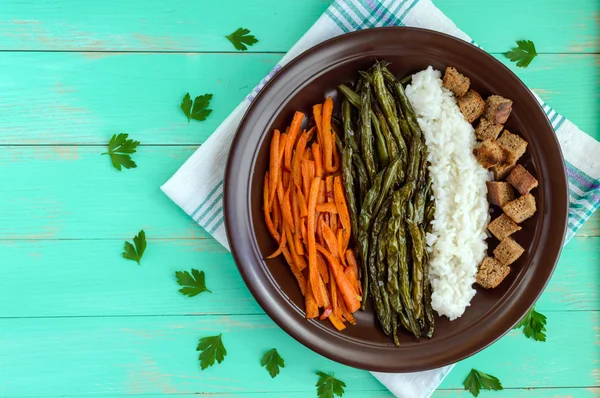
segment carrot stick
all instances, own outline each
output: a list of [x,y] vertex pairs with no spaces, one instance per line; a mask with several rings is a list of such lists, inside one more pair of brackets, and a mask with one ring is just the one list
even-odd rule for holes
[[282,253],[283,249],[286,245],[287,241],[286,234],[282,234],[281,236],[280,243],[278,248],[274,253],[267,257],[265,258],[270,259],[277,257]]
[[347,308],[351,312],[355,312],[360,308],[361,302],[361,298],[352,286],[352,285],[344,273],[343,269],[337,260],[321,245],[316,245],[316,249],[323,254],[323,255],[329,263],[334,275],[337,284],[340,289],[343,298]]
[[338,246],[336,236],[325,222],[321,222],[322,235],[332,256],[336,259],[339,259]]
[[332,132],[332,137],[333,145],[332,143],[333,148],[332,153],[333,161],[332,168],[330,172],[336,172],[339,170],[340,164],[340,157],[335,144],[335,137],[336,139],[335,133]]
[[292,214],[294,221],[294,243],[296,251],[299,256],[304,254],[303,246],[301,240],[301,232],[300,225],[301,221],[299,212],[300,213],[298,205],[297,197],[295,193],[295,188],[291,185],[290,189],[292,193],[291,203],[292,207]]
[[323,173],[321,154],[321,150],[319,144],[316,142],[312,144],[312,153],[314,158],[315,164],[315,175],[318,177],[322,177]]
[[268,196],[270,191],[269,188],[269,175],[268,171],[265,175],[264,184],[263,195],[263,199],[264,203],[263,208],[264,215],[268,230],[276,241],[280,242],[280,235],[278,232],[271,219],[269,208],[269,203],[268,205],[269,198]]
[[286,131],[285,133],[281,134],[279,140],[279,154],[280,168],[283,163],[282,163],[284,160],[284,156],[285,148],[287,144],[288,135]]
[[[317,228],[317,235],[319,242],[321,245],[325,245],[324,238],[323,240],[322,234],[322,230],[319,226],[319,228]],[[323,215],[322,213],[317,216],[317,225],[320,226],[322,221],[323,219],[324,221],[324,213]]]
[[316,131],[316,127],[314,126],[306,132],[307,136],[307,142],[310,142],[313,138]]
[[308,159],[307,164],[309,175],[310,180],[312,181],[312,179],[316,177],[315,163],[311,160],[309,160]]
[[308,161],[304,160],[303,160],[301,165],[302,173],[303,188],[304,192],[305,198],[308,198],[309,194],[310,186],[310,181],[311,181],[308,168]]
[[336,238],[339,256],[340,257],[338,257],[342,266],[346,267],[346,263],[344,253],[345,253],[344,244],[344,238],[343,229],[338,229],[336,234]]
[[338,318],[341,318],[341,310],[338,303],[337,286],[333,274],[331,274],[330,277],[330,281],[329,285],[330,289],[330,295],[333,312]]
[[318,143],[322,145],[323,141],[322,132],[322,113],[323,105],[321,104],[317,104],[313,106],[313,115],[317,129],[317,139]]
[[[344,319],[345,319],[353,325],[357,324],[356,323],[355,319],[352,314],[348,311],[343,300],[338,300],[339,304],[342,315]],[[341,296],[341,294],[338,288],[338,295]]]
[[333,108],[333,101],[331,97],[328,97],[323,105],[322,112],[322,127],[323,149],[323,162],[325,171],[331,172],[335,171],[332,164],[333,148],[333,141],[331,125],[331,120]]
[[320,182],[320,184],[318,194],[318,202],[316,203],[324,203],[326,202],[325,183],[322,179]]
[[320,275],[318,275],[318,279],[319,287],[318,289],[320,294],[323,299],[323,308],[329,308],[331,305],[327,289],[323,280]]
[[307,147],[305,151],[305,159],[312,161],[314,160],[311,147]]
[[325,283],[329,283],[330,280],[329,275],[327,264],[325,261],[319,253],[317,253],[317,263],[319,271],[319,273],[321,277]]
[[294,115],[289,131],[289,138],[285,148],[285,166],[288,170],[292,171],[292,152],[293,148],[296,143],[297,136],[300,132],[301,125],[304,118],[304,113],[296,111]]
[[298,267],[294,262],[289,250],[286,245],[282,251],[285,258],[288,263],[293,274],[296,278],[303,296],[306,295],[306,280]]
[[273,201],[272,216],[272,221],[274,226],[277,231],[279,231],[279,229],[281,221],[281,213],[278,200]]
[[351,231],[351,225],[350,218],[344,193],[342,183],[341,176],[337,176],[334,180],[334,198],[338,212],[341,224],[342,224],[343,228],[349,232]]
[[306,199],[301,189],[302,188],[298,188],[297,192],[296,192],[298,204],[300,212],[300,217],[307,217],[307,206]]
[[362,294],[362,287],[358,277],[358,270],[359,270],[357,261],[355,256],[353,250],[350,249],[345,252],[345,254],[348,266],[345,271],[349,276],[351,283],[353,283],[355,290],[360,294]]
[[308,246],[307,237],[307,232],[306,223],[306,219],[303,218],[301,222],[301,230],[302,238],[306,246],[307,244]]
[[[290,189],[288,188],[285,192],[284,194],[282,211],[284,222],[287,226],[292,227],[294,226],[294,221],[293,219],[291,206],[290,199]],[[290,243],[294,242],[290,239]]]
[[337,209],[334,203],[318,203],[315,209],[319,212],[336,214],[337,213]]
[[328,317],[329,320],[338,331],[341,331],[345,329],[346,327],[342,321],[338,318],[337,318],[335,314],[331,313]]
[[315,298],[312,292],[312,288],[310,284],[310,280],[309,280],[306,287],[305,303],[306,319],[310,319],[318,317],[318,306]]
[[323,307],[324,300],[319,290],[319,275],[317,261],[317,247],[315,239],[316,223],[316,205],[320,180],[319,178],[314,178],[311,183],[308,204],[307,230],[308,250],[308,254],[309,278],[318,307]]
[[271,178],[270,184],[269,201],[269,210],[271,209],[273,201],[275,197],[277,182],[279,179],[280,166],[279,161],[279,146],[280,132],[276,129],[274,132],[273,137],[271,142],[270,155],[270,172],[269,174]]
[[302,176],[300,175],[303,173],[302,164],[307,138],[306,134],[302,134],[299,140],[295,151],[293,155],[293,163],[292,172],[294,183],[298,189],[301,189]]
[[[304,257],[297,254],[296,250],[289,250],[294,264],[296,264],[297,268],[301,271],[305,269],[307,265]],[[290,248],[294,248],[293,241],[294,243],[294,237],[291,229],[289,225],[286,225],[284,231],[287,236],[287,241],[289,242]]]
[[291,173],[286,170],[282,170],[282,179],[283,187],[288,187],[289,185],[290,180],[291,176]]
[[329,316],[333,311],[332,306],[328,306],[323,312],[319,318],[321,320],[327,319]]

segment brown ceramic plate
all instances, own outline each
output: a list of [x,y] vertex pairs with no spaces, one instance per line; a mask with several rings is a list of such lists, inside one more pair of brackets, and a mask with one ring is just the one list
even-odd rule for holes
[[[453,363],[471,355],[491,344],[511,329],[535,302],[550,278],[560,253],[566,228],[568,197],[565,168],[559,145],[547,118],[529,90],[512,72],[491,56],[466,42],[432,31],[410,28],[379,28],[347,34],[327,41],[305,52],[282,69],[266,86],[253,102],[238,130],[230,152],[225,181],[225,219],[231,249],[243,279],[256,299],[268,315],[289,334],[311,349],[331,359],[355,367],[382,372],[409,372],[430,369]],[[472,87],[484,96],[494,93],[514,100],[512,114],[506,127],[524,137],[529,143],[527,152],[521,162],[541,183],[533,192],[539,206],[536,215],[522,224],[523,229],[514,237],[526,250],[525,254],[513,265],[511,274],[497,289],[485,290],[480,288],[462,317],[452,322],[445,317],[437,318],[434,338],[416,340],[401,330],[401,347],[395,347],[377,324],[372,307],[356,313],[357,324],[339,333],[326,321],[304,319],[304,301],[296,282],[283,257],[265,261],[264,257],[274,251],[277,246],[267,231],[262,209],[262,187],[269,156],[269,145],[273,129],[285,129],[297,109],[311,115],[312,105],[323,101],[326,95],[337,97],[336,85],[356,80],[359,71],[369,68],[377,59],[391,62],[390,68],[399,78],[431,66],[440,70],[451,64],[471,79]]]

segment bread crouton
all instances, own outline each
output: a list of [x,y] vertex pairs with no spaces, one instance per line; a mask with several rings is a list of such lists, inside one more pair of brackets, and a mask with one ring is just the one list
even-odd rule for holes
[[502,210],[516,223],[520,223],[534,215],[536,211],[536,205],[535,198],[530,194],[526,194],[513,201],[509,202],[502,206]]
[[502,206],[507,203],[515,199],[515,195],[514,191],[512,187],[509,183],[505,182],[491,181],[486,182],[488,192],[487,196],[489,204],[490,203],[498,206]]
[[486,99],[485,104],[485,110],[484,117],[489,121],[495,124],[505,124],[511,112],[513,102],[509,99],[496,95],[491,95]]
[[510,267],[504,265],[492,257],[486,257],[480,265],[476,277],[476,282],[484,288],[489,289],[497,287],[510,273]]
[[525,153],[528,143],[517,135],[505,129],[501,136],[495,141],[506,153],[506,164],[514,165],[521,156]]
[[460,73],[453,67],[446,67],[443,79],[443,86],[450,90],[454,92],[457,97],[461,97],[468,91],[470,84],[470,79]]
[[505,152],[495,142],[490,140],[486,140],[477,145],[473,150],[473,154],[474,154],[478,162],[485,168],[489,168],[504,161],[505,156]]
[[538,182],[521,164],[517,164],[510,173],[506,179],[509,183],[517,189],[522,196],[528,193],[534,188],[538,186]]
[[503,239],[493,252],[495,259],[499,261],[503,265],[507,266],[513,263],[523,254],[525,250],[515,241],[511,237],[507,237]]
[[522,229],[522,228],[515,223],[505,214],[503,214],[494,220],[488,225],[488,229],[497,239],[501,241],[505,238]]
[[503,125],[495,124],[490,122],[484,118],[480,118],[479,123],[476,128],[475,132],[477,139],[484,141],[485,140],[495,140],[499,135],[503,129]]
[[469,123],[472,123],[484,113],[485,102],[479,94],[475,90],[470,89],[467,93],[457,99],[458,105],[461,112]]
[[505,162],[499,164],[491,167],[491,170],[494,174],[494,179],[498,181],[502,180],[511,172],[515,165],[514,164],[510,164],[505,161]]

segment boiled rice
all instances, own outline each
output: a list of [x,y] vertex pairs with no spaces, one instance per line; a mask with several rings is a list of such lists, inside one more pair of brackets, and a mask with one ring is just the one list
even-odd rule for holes
[[474,283],[478,265],[486,255],[487,250],[486,237],[486,228],[489,221],[486,181],[489,177],[488,171],[479,165],[472,153],[476,140],[473,127],[465,120],[458,107],[453,93],[442,86],[441,73],[430,66],[425,70],[413,75],[411,84],[406,88],[406,93],[418,116],[418,121],[426,140],[433,192],[436,202],[436,209],[431,232],[426,237],[430,258],[429,279],[432,285],[432,306],[440,315],[444,315],[453,320],[461,316],[475,294]]

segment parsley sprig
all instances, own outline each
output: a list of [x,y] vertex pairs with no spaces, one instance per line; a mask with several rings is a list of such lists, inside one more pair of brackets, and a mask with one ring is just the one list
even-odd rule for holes
[[224,359],[227,354],[225,347],[222,341],[222,334],[218,334],[220,335],[204,337],[200,339],[196,351],[200,351],[199,358],[202,370],[203,370],[214,365],[215,360],[220,364]]
[[205,291],[211,293],[211,291],[206,288],[205,281],[205,274],[203,271],[199,271],[193,268],[191,274],[187,271],[178,271],[175,273],[177,280],[177,282],[180,286],[184,286],[178,291],[181,293],[190,297],[193,297]]
[[234,46],[237,50],[245,51],[249,48],[246,46],[251,46],[257,43],[258,41],[254,35],[250,35],[250,30],[245,28],[239,28],[231,34],[226,36],[226,37]]
[[280,356],[275,348],[273,348],[264,354],[261,360],[261,366],[266,368],[272,378],[276,377],[280,372],[280,367],[284,368],[285,366],[283,358]]
[[144,230],[141,230],[133,239],[135,247],[130,242],[126,241],[124,245],[124,250],[125,250],[122,254],[124,258],[131,260],[136,261],[139,265],[146,248],[146,238]]
[[102,153],[102,155],[110,155],[113,167],[120,171],[124,168],[129,169],[137,167],[136,163],[132,160],[130,154],[136,153],[136,149],[140,142],[128,138],[128,134],[124,133],[114,134],[110,140],[108,146],[108,152]]
[[516,42],[518,46],[513,48],[504,54],[505,57],[509,58],[511,62],[516,62],[516,66],[526,68],[537,55],[534,43],[529,40],[520,40]]
[[344,382],[335,378],[333,373],[330,375],[320,371],[315,372],[320,377],[316,384],[317,390],[317,394],[318,398],[334,398],[334,395],[341,397],[344,393],[344,389],[346,386]]
[[532,338],[537,341],[546,342],[546,328],[547,318],[542,314],[536,311],[534,306],[524,317],[521,321],[518,322],[513,329],[523,329],[523,332],[527,338]]
[[181,103],[180,107],[188,119],[188,123],[193,119],[200,121],[204,121],[208,117],[213,110],[208,108],[213,95],[211,94],[206,94],[195,97],[194,101],[192,101],[189,93],[186,93]]
[[465,390],[471,392],[476,398],[479,394],[481,389],[498,391],[503,389],[500,380],[494,376],[485,373],[477,370],[473,368],[463,383]]

